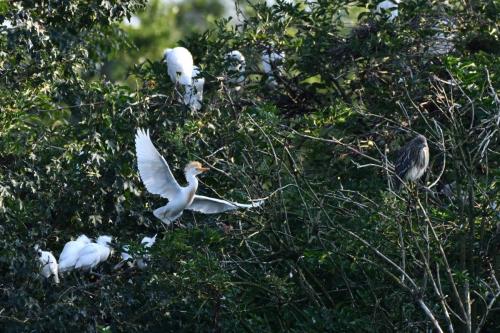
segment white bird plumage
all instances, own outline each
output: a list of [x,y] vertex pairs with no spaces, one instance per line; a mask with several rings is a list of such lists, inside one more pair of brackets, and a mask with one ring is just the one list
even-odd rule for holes
[[41,269],[41,275],[48,278],[53,275],[53,279],[56,284],[60,282],[58,274],[58,264],[56,259],[52,253],[48,251],[44,251],[40,249],[36,246],[35,248],[39,257],[39,260],[42,266]]
[[259,207],[263,202],[263,199],[249,204],[242,204],[219,199],[196,195],[196,191],[198,187],[198,180],[196,176],[208,170],[202,166],[199,162],[190,162],[185,168],[185,175],[188,185],[182,188],[175,179],[166,161],[159,153],[152,143],[148,132],[138,128],[135,139],[139,173],[144,184],[149,192],[160,196],[169,200],[166,206],[155,209],[153,213],[155,216],[167,225],[179,218],[185,209],[191,210],[207,214],[213,214],[243,208]]
[[275,74],[281,72],[282,68],[281,64],[285,58],[285,52],[278,52],[267,50],[265,50],[262,54],[261,58],[262,62],[262,66],[264,71],[268,76],[267,80],[268,84],[274,87],[278,84],[275,79]]
[[145,236],[141,241],[141,246],[142,244],[144,248],[151,248],[154,244],[156,241],[157,234],[156,233],[153,237],[149,237]]
[[87,244],[80,250],[78,254],[78,258],[75,264],[75,269],[90,270],[96,267],[100,263],[105,262],[111,254],[111,249],[110,245],[112,241],[112,236],[98,236],[96,243],[91,243]]
[[[156,240],[156,234],[152,237],[144,237],[141,241],[141,245],[145,248],[151,248],[154,244]],[[132,255],[129,254],[130,249],[130,245],[124,245],[123,247],[123,251],[121,252],[121,256],[122,260],[129,260],[133,259]]]
[[228,64],[228,71],[229,76],[228,83],[235,85],[234,89],[238,92],[241,88],[241,85],[244,83],[245,79],[246,62],[245,58],[242,53],[237,50],[234,50],[226,54],[225,59]]
[[176,47],[172,49],[169,48],[164,51],[164,57],[166,61],[168,69],[168,74],[173,83],[179,83],[183,85],[191,85],[192,83],[193,62],[193,58],[190,52],[186,48],[182,47]]
[[148,249],[152,247],[156,240],[156,234],[152,237],[145,237],[141,240],[141,244],[144,249],[146,253],[140,257],[136,261],[134,258],[129,252],[131,247],[128,245],[123,245],[121,255],[122,261],[115,266],[115,270],[121,268],[126,261],[131,268],[135,265],[140,269],[145,269],[147,266],[147,262],[149,259]]
[[[147,253],[148,249],[152,247],[156,241],[156,235],[157,237],[156,233],[153,237],[145,237],[141,240],[141,244],[145,249]],[[145,269],[150,258],[150,254],[146,253],[141,258],[137,259],[136,264],[139,269]]]
[[388,19],[389,22],[393,21],[398,15],[398,6],[399,0],[392,0],[394,1],[389,0],[385,0],[377,4],[376,9],[376,13],[381,13],[386,10],[390,10],[390,15]]
[[59,257],[59,271],[62,273],[74,269],[74,267],[78,258],[78,254],[81,249],[91,242],[91,241],[88,237],[84,235],[80,235],[76,240],[73,240],[66,243]]
[[196,111],[200,110],[202,106],[203,92],[203,88],[206,80],[202,77],[200,77],[200,72],[198,66],[193,66],[192,75],[192,85],[185,85],[184,104],[189,106],[191,110]]

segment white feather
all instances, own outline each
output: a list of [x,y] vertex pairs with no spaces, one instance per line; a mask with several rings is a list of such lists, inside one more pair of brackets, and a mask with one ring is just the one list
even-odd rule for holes
[[183,85],[191,85],[191,77],[193,69],[193,59],[191,54],[186,48],[182,47],[178,47],[171,49],[166,49],[164,55],[167,63],[168,69],[168,73],[173,83],[179,83]]
[[52,253],[48,251],[43,251],[39,249],[38,250],[39,260],[42,266],[41,271],[41,275],[45,277],[46,278],[50,278],[48,277],[53,276],[54,281],[57,285],[60,281],[59,282],[58,269],[58,264],[56,259]]
[[177,196],[181,190],[181,188],[173,176],[167,163],[163,157],[161,156],[152,143],[148,132],[138,129],[135,139],[138,168],[141,178],[148,191],[153,194],[157,194],[164,198],[171,200]]
[[400,1],[394,1],[387,0],[380,2],[376,7],[376,11],[377,13],[381,13],[385,10],[390,10],[390,17],[389,15],[388,21],[393,21],[398,15],[398,2]]
[[[202,212],[206,214],[218,213],[239,208],[249,208],[259,206],[262,202],[250,204],[242,204],[195,195],[198,185],[197,175],[205,171],[198,162],[191,162],[185,169],[185,175],[188,182],[188,186],[180,187],[170,171],[167,163],[158,152],[150,140],[149,133],[139,128],[136,135],[136,148],[139,172],[146,187],[151,193],[161,195],[169,200],[168,204],[153,211],[154,215],[164,223],[169,224],[181,216],[185,209],[189,209]],[[201,203],[191,206],[195,199]],[[211,204],[204,203],[203,199],[211,201]]]
[[68,271],[73,269],[78,258],[78,254],[81,249],[92,241],[85,235],[81,235],[74,241],[70,241],[66,243],[59,257],[59,270],[62,274],[62,272]]
[[256,201],[250,204],[243,204],[220,199],[212,198],[204,196],[195,195],[193,202],[186,209],[192,210],[206,214],[213,214],[220,213],[228,211],[235,210],[242,208],[245,209],[258,207],[263,204],[263,200]]
[[268,75],[267,82],[271,87],[276,87],[278,83],[275,78],[275,74],[281,72],[282,68],[281,64],[285,57],[284,51],[279,53],[266,50],[263,53],[261,58],[262,62],[263,71]]
[[235,87],[235,91],[241,89],[240,85],[244,84],[245,78],[246,62],[245,58],[242,53],[236,50],[234,50],[225,55],[225,59],[229,64],[228,68],[229,74],[229,78],[228,83],[238,85]]
[[189,106],[192,110],[197,111],[201,109],[202,105],[203,95],[203,91],[205,80],[203,77],[199,77],[200,73],[199,68],[194,65],[192,73],[192,85],[186,85],[185,88],[184,101],[185,105]]
[[97,242],[88,244],[80,250],[78,254],[78,258],[75,265],[75,269],[89,270],[95,268],[98,264],[106,261],[111,253],[110,243],[112,238],[109,236],[100,236],[97,240]]

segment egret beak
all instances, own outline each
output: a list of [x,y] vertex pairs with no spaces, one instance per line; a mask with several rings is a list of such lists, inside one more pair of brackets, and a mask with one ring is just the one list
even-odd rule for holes
[[198,168],[196,168],[196,170],[202,173],[207,171],[211,169],[210,168],[200,167]]

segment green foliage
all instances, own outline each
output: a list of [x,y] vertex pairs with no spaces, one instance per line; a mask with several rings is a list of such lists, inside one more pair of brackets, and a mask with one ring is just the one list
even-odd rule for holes
[[[189,29],[189,12],[175,16],[156,1],[142,12],[144,1],[52,1],[45,3],[19,1],[0,5],[0,24],[8,20],[13,26],[0,25],[0,273],[3,277],[0,298],[0,327],[6,332],[39,331],[116,332],[221,331],[353,332],[422,331],[434,327],[420,304],[425,303],[442,329],[448,330],[447,310],[457,331],[468,331],[460,305],[467,302],[466,290],[471,297],[471,329],[499,330],[495,307],[488,307],[486,293],[498,293],[494,282],[499,266],[498,245],[498,156],[498,34],[495,1],[481,1],[464,7],[457,0],[446,6],[440,1],[414,0],[400,4],[398,18],[392,22],[373,12],[372,2],[318,0],[313,4],[277,2],[273,7],[253,3],[245,13],[238,12],[238,24],[222,18],[202,34]],[[150,128],[153,140],[179,180],[185,162],[198,159],[213,169],[201,180],[200,193],[239,201],[268,196],[263,208],[220,215],[183,214],[181,226],[164,227],[150,212],[165,201],[146,192],[136,171],[134,135],[137,128]],[[143,236],[159,233],[147,270],[113,267],[119,260],[117,254],[98,268],[99,276],[76,272],[62,278],[59,286],[41,278],[33,248],[34,244],[58,254],[67,241],[83,232],[92,237],[107,233],[140,254],[138,243]],[[203,109],[195,114],[183,105],[160,60],[161,50],[178,37],[175,26],[190,34],[181,43],[191,50],[206,79]],[[430,142],[431,164],[424,180],[395,194],[387,185],[396,151],[416,132],[425,134]],[[247,57],[245,86],[237,93],[228,81],[226,54],[237,48]],[[106,80],[96,69],[113,57],[130,66],[127,82],[138,82],[136,87]],[[285,53],[282,70],[275,73],[276,87],[269,86],[259,58],[268,49]],[[444,54],[434,54],[436,26],[453,41],[455,47]],[[136,14],[154,22],[143,29],[118,28],[124,18]],[[201,7],[209,3],[194,1],[181,6]],[[150,60],[141,62],[133,44]],[[173,19],[158,30],[165,17]]]

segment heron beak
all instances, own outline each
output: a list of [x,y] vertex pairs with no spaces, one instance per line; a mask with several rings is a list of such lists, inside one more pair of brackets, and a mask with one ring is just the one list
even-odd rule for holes
[[207,171],[211,169],[210,168],[200,167],[198,168],[196,168],[196,170],[202,173]]

